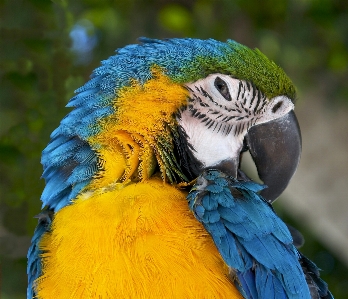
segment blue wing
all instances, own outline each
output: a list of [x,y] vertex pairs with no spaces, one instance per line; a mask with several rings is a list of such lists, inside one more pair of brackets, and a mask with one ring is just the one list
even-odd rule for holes
[[[273,208],[257,193],[265,187],[250,181],[238,181],[232,177],[228,177],[217,170],[210,170],[204,172],[198,179],[188,196],[189,204],[196,217],[204,226],[211,235],[220,253],[228,266],[234,270],[238,280],[237,285],[245,298],[255,299],[262,298],[295,298],[308,299],[312,297],[302,267],[304,262],[306,267],[316,267],[313,263],[309,264],[297,250],[293,244],[291,235],[286,225],[275,213]],[[318,273],[311,278],[313,282],[317,278],[316,283],[322,281]],[[327,294],[327,288],[322,287],[322,295]]]
[[43,234],[49,230],[51,225],[53,212],[49,210],[45,210],[40,213],[37,217],[39,220],[38,224],[35,230],[27,256],[28,261],[27,270],[28,280],[27,297],[28,299],[35,298],[36,294],[35,295],[34,284],[35,280],[41,275],[41,260],[40,256],[42,252],[39,247],[39,243]]

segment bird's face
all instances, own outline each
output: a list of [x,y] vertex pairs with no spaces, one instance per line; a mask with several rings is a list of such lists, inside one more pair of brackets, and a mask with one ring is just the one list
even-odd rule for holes
[[211,74],[205,78],[186,85],[189,92],[189,101],[187,107],[179,113],[177,119],[181,130],[184,134],[188,144],[187,148],[192,158],[192,171],[196,175],[203,170],[209,168],[217,168],[236,178],[240,164],[241,155],[244,151],[249,150],[254,160],[260,177],[269,188],[265,190],[264,196],[271,202],[276,199],[285,188],[295,171],[299,161],[301,149],[301,139],[299,127],[293,111],[295,104],[287,97],[283,95],[268,99],[253,83],[233,78],[223,74]]

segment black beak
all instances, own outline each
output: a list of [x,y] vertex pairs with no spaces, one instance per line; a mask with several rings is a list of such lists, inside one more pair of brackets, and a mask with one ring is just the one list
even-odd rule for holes
[[301,151],[301,135],[298,122],[294,112],[290,111],[288,114],[278,119],[262,124],[250,128],[246,136],[247,144],[251,155],[257,168],[259,178],[269,187],[263,190],[259,193],[270,203],[276,200],[279,195],[284,191],[297,168],[300,159]]

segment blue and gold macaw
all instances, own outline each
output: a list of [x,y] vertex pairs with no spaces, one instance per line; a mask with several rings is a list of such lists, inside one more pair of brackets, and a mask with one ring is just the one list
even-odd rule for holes
[[[141,38],[141,44],[125,46],[94,71],[91,80],[79,89],[67,106],[74,108],[51,135],[51,140],[42,155],[46,185],[42,195],[43,207],[28,255],[29,284],[27,298],[47,299],[52,298],[250,298],[333,298],[326,285],[319,276],[318,268],[297,250],[288,228],[275,213],[271,204],[284,190],[296,169],[301,151],[300,131],[294,112],[295,87],[285,73],[258,50],[252,50],[231,40],[225,43],[214,40],[182,39],[157,40]],[[244,151],[250,151],[264,186],[251,181],[240,169],[241,158]]]

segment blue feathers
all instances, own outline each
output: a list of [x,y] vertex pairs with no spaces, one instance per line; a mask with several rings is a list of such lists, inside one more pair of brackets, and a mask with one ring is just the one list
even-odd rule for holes
[[42,159],[42,163],[44,166],[44,171],[43,176],[46,180],[46,185],[41,197],[44,206],[48,206],[56,211],[69,204],[71,199],[75,198],[78,193],[89,183],[96,172],[98,160],[96,155],[92,150],[88,143],[77,137],[69,137],[61,134],[51,142],[43,152]]
[[51,223],[52,211],[46,210],[36,216],[39,220],[38,226],[36,227],[29,250],[27,256],[28,260],[28,264],[27,269],[28,279],[27,298],[34,298],[36,294],[35,294],[33,286],[35,281],[41,274],[41,262],[40,255],[42,252],[39,247],[39,243],[43,234],[49,230]]
[[188,195],[189,205],[198,219],[212,236],[217,247],[228,266],[235,270],[243,292],[247,298],[311,298],[304,274],[299,261],[300,256],[292,243],[292,238],[286,226],[274,212],[271,206],[256,193],[264,187],[251,181],[243,182],[227,176],[218,171],[212,170],[203,173],[198,179],[196,184]]
[[185,83],[205,76],[207,72],[207,66],[203,66],[198,60],[214,58],[222,60],[227,48],[233,51],[227,44],[213,40],[179,39],[173,39],[164,41],[141,38],[140,40],[143,44],[127,46],[117,50],[117,54],[102,62],[102,65],[93,72],[91,80],[77,90],[77,95],[71,99],[67,106],[75,108],[61,122],[60,126],[52,133],[50,143],[43,152],[42,161],[44,168],[43,177],[46,181],[46,187],[41,198],[43,205],[52,208],[56,211],[69,204],[74,197],[86,187],[99,170],[98,165],[98,160],[95,150],[98,146],[89,144],[87,139],[103,130],[99,125],[99,121],[115,112],[112,105],[120,88],[131,85],[131,80],[135,80],[143,84],[152,78],[151,68],[155,65],[161,68],[175,82]]
[[[283,285],[281,279],[278,279],[278,276],[274,274],[271,270],[259,264],[255,266],[255,280],[256,290],[263,292],[261,298],[280,299],[285,298],[283,299],[290,298],[307,298],[307,290],[305,289],[301,290],[297,290],[297,294],[294,296],[289,295]],[[259,297],[254,297],[257,298]]]
[[[39,243],[43,234],[50,229],[52,214],[69,205],[90,183],[102,170],[103,165],[96,154],[100,145],[91,138],[103,130],[102,120],[116,112],[113,104],[122,88],[129,86],[135,80],[142,85],[152,78],[154,65],[158,68],[174,82],[181,84],[195,81],[213,73],[223,73],[259,84],[266,85],[265,91],[269,90],[268,95],[292,94],[293,87],[263,55],[231,41],[224,43],[213,40],[183,39],[157,40],[142,38],[139,45],[130,45],[116,51],[115,55],[102,62],[102,65],[93,72],[90,81],[76,91],[76,96],[71,99],[67,106],[75,108],[61,122],[59,126],[51,135],[51,141],[42,153],[43,174],[46,184],[41,199],[46,210],[40,214],[39,220],[28,255],[28,268],[29,284],[27,298],[35,296],[33,289],[34,280],[41,275],[41,265]],[[237,278],[237,286],[245,298],[253,299],[264,298],[291,298],[306,299],[318,294],[323,298],[331,299],[327,286],[320,278],[317,267],[297,251],[293,244],[292,238],[287,227],[274,212],[272,207],[257,194],[264,186],[248,181],[239,181],[218,171],[212,170],[203,172],[188,195],[189,207],[210,234],[226,264],[234,271]],[[177,162],[173,159],[172,164],[177,163],[177,168],[190,161],[186,160]],[[284,83],[278,84],[280,74]],[[185,180],[184,175],[179,178]]]

